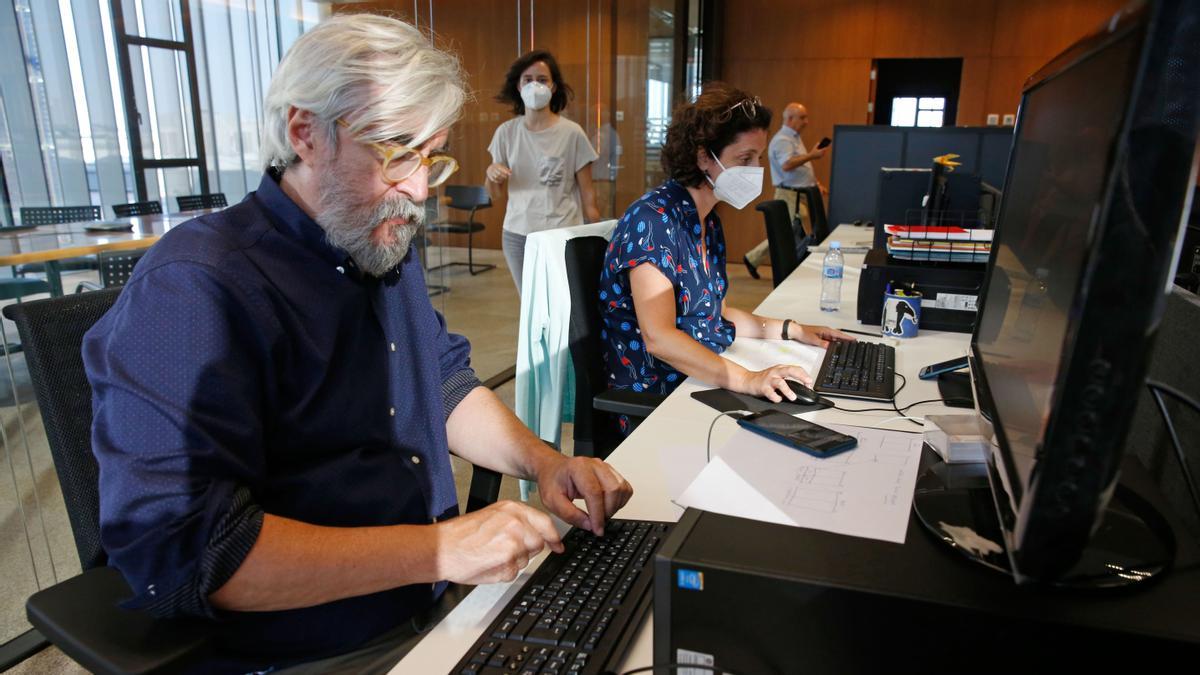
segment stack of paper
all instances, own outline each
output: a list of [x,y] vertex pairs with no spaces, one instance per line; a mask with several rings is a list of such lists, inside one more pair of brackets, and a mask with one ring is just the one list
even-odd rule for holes
[[841,425],[826,425],[833,430],[856,437],[859,445],[853,450],[822,460],[741,429],[717,453],[676,500],[677,504],[723,514],[899,543],[904,543],[920,459],[922,436],[917,434]]
[[988,262],[993,230],[969,229],[953,226],[886,225],[885,229],[890,235],[887,242],[887,252],[894,258],[925,261],[929,260],[963,262]]

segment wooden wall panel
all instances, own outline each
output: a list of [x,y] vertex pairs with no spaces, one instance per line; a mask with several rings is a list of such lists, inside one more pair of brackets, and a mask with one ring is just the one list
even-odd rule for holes
[[[970,0],[796,0],[737,0],[725,4],[726,30],[723,79],[760,96],[777,114],[772,133],[779,127],[778,113],[787,101],[796,100],[809,107],[811,122],[803,137],[811,145],[824,136],[831,136],[834,124],[864,124],[870,92],[869,76],[872,59],[962,57],[963,65],[957,125],[984,125],[988,114],[1015,114],[1023,81],[1048,60],[1101,23],[1124,4],[1124,0]],[[722,206],[731,259],[735,261],[763,237],[762,216],[750,205],[738,213]],[[818,178],[827,185],[831,156],[814,164]],[[768,174],[762,199],[773,197]]]
[[[804,135],[809,144],[832,133],[833,125],[866,123],[872,59],[963,57],[963,70],[957,124],[983,125],[987,114],[1015,113],[1023,81],[1041,65],[1120,8],[1125,0],[747,0],[724,1],[724,80],[757,94],[778,116],[786,102],[797,100],[809,106],[812,122]],[[533,25],[535,47],[553,50],[577,96],[566,115],[594,131],[597,99],[624,115],[623,121],[612,121],[624,150],[615,189],[617,214],[645,191],[645,82],[650,0],[538,0]],[[492,99],[511,60],[517,56],[516,0],[433,0],[433,23],[439,40],[459,53],[476,96],[452,134],[452,150],[462,166],[455,183],[481,184],[490,158],[485,150],[497,125],[511,114]],[[735,214],[723,209],[732,260],[763,238],[762,219],[752,205]],[[383,11],[427,27],[429,2],[418,2],[415,18],[410,0],[389,0],[335,6],[335,11]],[[504,203],[479,214],[487,227],[476,244],[498,249]],[[529,49],[528,3],[522,2],[522,51]],[[818,177],[827,184],[830,163],[828,158],[815,164]],[[772,196],[768,176],[763,198]]]

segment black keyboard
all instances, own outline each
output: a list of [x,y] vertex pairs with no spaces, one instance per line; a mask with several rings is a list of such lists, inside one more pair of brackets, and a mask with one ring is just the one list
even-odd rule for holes
[[830,343],[815,381],[814,390],[824,394],[880,401],[889,401],[894,397],[895,369],[895,349],[889,345],[860,341],[836,341]]
[[594,674],[615,670],[651,604],[654,556],[672,524],[646,521],[612,520],[606,524],[604,538],[574,528],[564,537],[565,553],[551,553],[451,673],[455,675],[509,674],[524,675]]

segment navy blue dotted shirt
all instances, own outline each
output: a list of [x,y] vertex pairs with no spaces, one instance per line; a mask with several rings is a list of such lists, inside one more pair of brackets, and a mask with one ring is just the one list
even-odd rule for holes
[[722,316],[723,302],[727,292],[726,251],[722,226],[714,210],[706,218],[705,243],[708,256],[707,270],[702,260],[701,227],[696,208],[687,189],[672,179],[644,195],[628,208],[614,230],[601,273],[599,298],[604,325],[602,332],[610,387],[662,393],[672,392],[684,378],[674,367],[646,352],[635,312],[628,272],[639,264],[651,264],[666,276],[674,288],[676,304],[676,326],[715,353],[722,353],[734,340],[736,327]]
[[447,444],[446,417],[478,382],[469,364],[469,345],[463,337],[447,333],[443,317],[430,304],[418,256],[413,254],[381,280],[358,273],[346,253],[327,244],[323,231],[268,176],[242,203],[170,230],[141,260],[113,308],[86,335],[82,352],[93,391],[93,447],[100,469],[101,540],[111,565],[120,570],[136,594],[130,604],[164,616],[199,615],[219,620],[226,650],[245,655],[229,669],[257,670],[349,651],[431,605],[445,586],[415,585],[295,610],[247,613],[220,611],[209,604],[207,596],[224,584],[243,561],[260,532],[263,513],[334,527],[426,524],[458,514]]

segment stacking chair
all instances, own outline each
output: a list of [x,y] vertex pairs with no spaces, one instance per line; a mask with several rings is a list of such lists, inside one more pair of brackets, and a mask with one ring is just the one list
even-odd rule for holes
[[[102,219],[101,206],[85,206],[49,207],[22,207],[20,211],[22,225],[49,225]],[[92,270],[97,269],[96,259],[92,255],[75,258],[65,259],[58,262],[59,268],[61,272]],[[35,262],[15,266],[15,273],[20,276],[27,274],[45,274],[45,263]]]
[[801,262],[796,250],[796,237],[789,217],[787,205],[783,200],[768,200],[758,204],[755,208],[763,213],[765,224],[772,270],[773,287],[778,287]]
[[133,203],[113,205],[113,209],[115,216],[121,218],[155,214],[162,214],[162,203],[154,199],[153,201],[133,202]]
[[431,225],[428,231],[447,233],[468,234],[468,262],[449,262],[430,268],[429,271],[451,266],[466,266],[472,276],[495,268],[493,264],[473,264],[473,234],[484,229],[484,225],[474,221],[476,211],[492,207],[491,201],[485,186],[467,186],[455,185],[445,187],[445,193],[449,200],[448,208],[468,212],[467,221],[449,221]]
[[[100,541],[98,466],[91,449],[91,391],[82,363],[81,348],[84,333],[111,308],[121,289],[115,288],[4,307],[3,315],[15,321],[25,345],[29,372],[84,573],[32,594],[25,605],[29,623],[58,648],[92,672],[103,674],[145,673],[188,670],[205,673],[204,661],[214,653],[213,624],[201,619],[156,619],[148,613],[119,608],[117,604],[133,595],[118,570],[106,566],[107,556]],[[495,502],[501,480],[497,473],[475,467],[467,511]]]
[[565,247],[566,265],[571,304],[569,335],[569,349],[575,377],[574,455],[606,458],[623,439],[615,417],[622,414],[628,417],[631,427],[635,427],[665,399],[665,395],[608,388],[603,356],[601,332],[603,324],[599,307],[599,282],[608,240],[599,236],[583,236],[567,240]]
[[86,290],[97,290],[122,286],[127,283],[132,274],[134,267],[146,253],[147,249],[124,251],[102,251],[97,255],[99,271],[100,283],[98,284],[88,281],[81,282],[76,289],[76,293]]
[[223,208],[227,206],[226,196],[222,193],[208,193],[204,194],[176,196],[177,206],[181,212],[215,208]]

